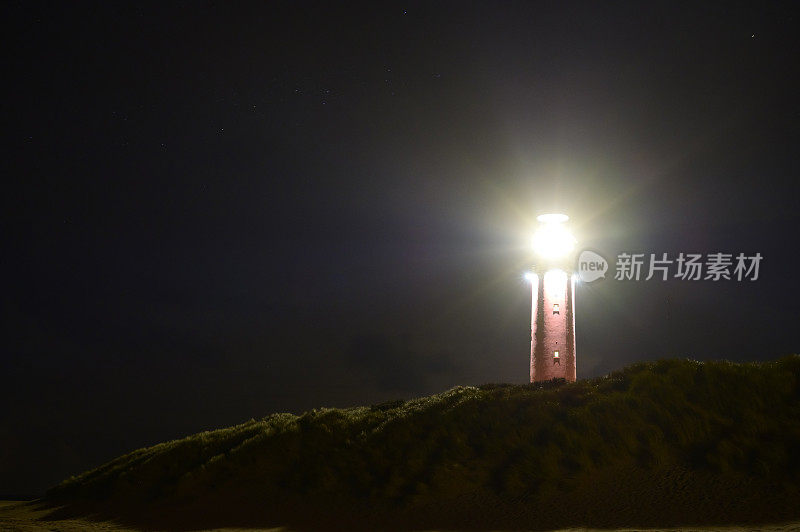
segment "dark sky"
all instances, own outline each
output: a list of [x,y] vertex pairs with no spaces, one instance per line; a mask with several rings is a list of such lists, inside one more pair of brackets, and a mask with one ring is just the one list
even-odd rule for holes
[[764,257],[757,282],[602,281],[577,288],[577,377],[594,377],[635,361],[663,358],[769,360],[797,351],[800,177],[798,18],[788,3],[670,2],[403,2],[358,4],[185,2],[147,4],[6,2],[2,5],[5,97],[2,105],[6,154],[2,159],[2,349],[0,365],[0,496],[38,494],[63,478],[138,447],[283,411],[363,404],[442,391],[455,385],[528,380],[530,295],[521,275],[533,258],[527,244],[537,213],[568,212],[579,248],[592,247],[612,258],[619,252],[761,253]]

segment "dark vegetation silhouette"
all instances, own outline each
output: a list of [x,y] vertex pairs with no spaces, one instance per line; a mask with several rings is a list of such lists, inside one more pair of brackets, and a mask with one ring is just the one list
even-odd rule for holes
[[113,518],[139,526],[182,528],[229,526],[287,526],[312,529],[523,528],[658,526],[782,522],[800,517],[800,355],[760,364],[674,360],[635,364],[602,378],[573,383],[553,382],[530,385],[490,384],[478,387],[458,387],[431,397],[346,409],[316,409],[300,415],[280,414],[138,450],[63,482],[49,491],[44,503],[60,507],[56,515]]

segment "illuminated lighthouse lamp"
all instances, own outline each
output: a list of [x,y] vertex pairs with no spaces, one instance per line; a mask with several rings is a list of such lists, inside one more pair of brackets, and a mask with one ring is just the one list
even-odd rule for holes
[[541,257],[545,259],[557,259],[565,256],[574,249],[575,239],[568,230],[564,227],[563,223],[569,220],[568,215],[560,214],[545,214],[537,217],[538,222],[545,224],[534,233],[533,242],[534,251]]
[[575,278],[572,273],[572,253],[576,240],[564,225],[569,219],[565,214],[544,214],[536,218],[542,224],[533,236],[533,246],[537,259],[533,270],[525,274],[525,278],[531,283],[532,295],[530,371],[530,381],[535,382],[555,379],[576,380],[574,301],[574,286]]

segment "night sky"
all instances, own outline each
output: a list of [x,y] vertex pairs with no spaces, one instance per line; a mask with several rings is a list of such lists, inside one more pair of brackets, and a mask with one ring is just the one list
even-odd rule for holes
[[528,381],[531,293],[522,275],[533,259],[529,243],[537,213],[567,212],[579,249],[590,247],[612,260],[619,253],[762,253],[758,281],[602,281],[577,287],[577,378],[599,376],[630,363],[668,357],[759,361],[799,352],[800,200],[798,18],[789,3],[671,2],[405,2],[352,4],[184,2],[146,4],[5,2],[2,6],[4,53],[2,236],[2,346],[0,366],[0,496],[37,495],[62,479],[139,447],[284,411],[365,404],[435,393],[459,384]]

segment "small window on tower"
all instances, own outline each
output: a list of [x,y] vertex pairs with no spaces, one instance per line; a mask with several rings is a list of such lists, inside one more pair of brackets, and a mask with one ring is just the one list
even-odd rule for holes
[[559,359],[559,351],[554,351],[554,359]]
[[558,305],[557,303],[553,305],[553,314],[559,314],[560,312],[559,307],[559,303]]

